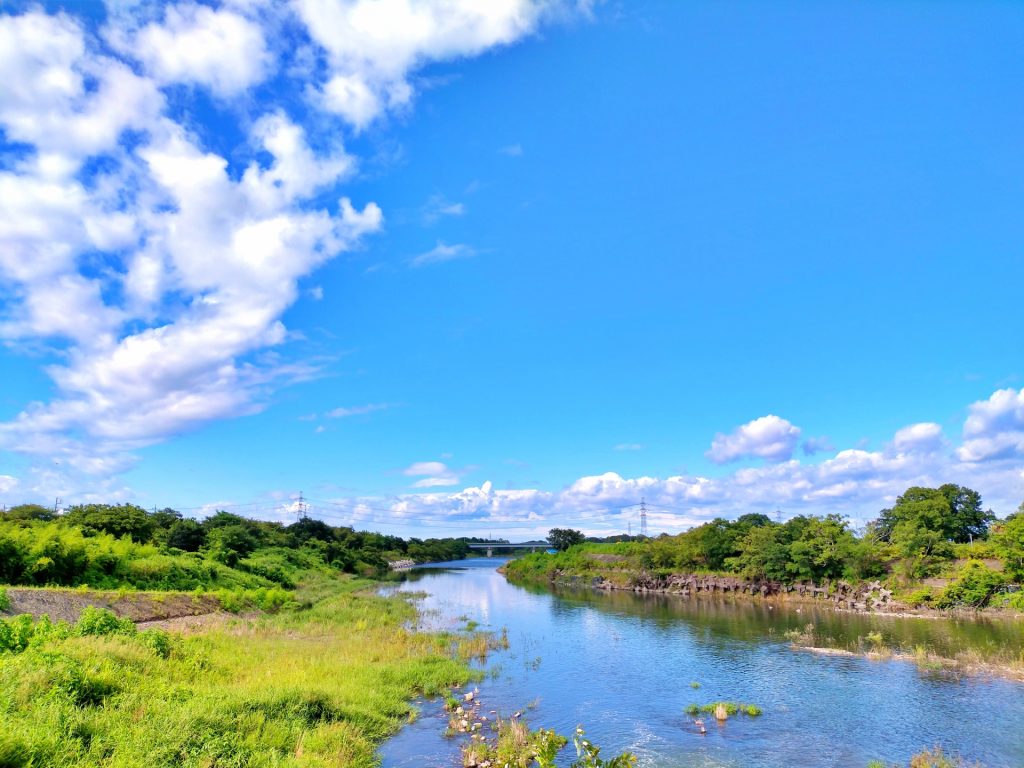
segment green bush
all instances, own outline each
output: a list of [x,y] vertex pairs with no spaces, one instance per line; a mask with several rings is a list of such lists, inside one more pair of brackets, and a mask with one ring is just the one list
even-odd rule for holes
[[10,598],[6,590],[3,586],[0,586],[0,612],[5,612],[9,610],[11,606]]
[[912,607],[931,606],[935,600],[935,594],[931,588],[927,587],[923,587],[909,593],[901,599]]
[[152,650],[161,658],[165,659],[170,656],[171,648],[171,639],[169,634],[161,630],[149,629],[138,633],[137,638],[141,643]]
[[990,569],[980,562],[970,561],[963,569],[959,578],[945,588],[936,601],[937,608],[967,607],[982,608],[988,605],[992,598],[1006,583],[1006,578],[1003,574]]
[[137,631],[133,622],[127,618],[119,618],[110,610],[88,606],[83,611],[75,627],[76,634],[83,636],[91,635],[95,636],[114,635],[133,635]]
[[1006,601],[1007,606],[1015,610],[1024,611],[1024,589],[1010,594],[1007,596]]

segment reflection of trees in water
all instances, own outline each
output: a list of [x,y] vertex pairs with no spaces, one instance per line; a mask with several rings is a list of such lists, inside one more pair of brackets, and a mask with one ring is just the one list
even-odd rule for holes
[[993,617],[963,618],[926,618],[876,614],[845,613],[811,604],[792,605],[781,602],[703,595],[686,598],[649,593],[640,594],[624,591],[605,592],[584,588],[556,588],[550,591],[541,585],[516,585],[533,594],[553,593],[559,598],[552,603],[552,614],[569,613],[588,608],[640,618],[663,631],[677,632],[682,623],[693,636],[726,641],[760,642],[774,638],[782,642],[787,631],[815,624],[815,635],[836,647],[855,649],[868,633],[881,632],[886,646],[909,649],[924,646],[941,654],[951,654],[970,649],[1024,650],[1024,623]]

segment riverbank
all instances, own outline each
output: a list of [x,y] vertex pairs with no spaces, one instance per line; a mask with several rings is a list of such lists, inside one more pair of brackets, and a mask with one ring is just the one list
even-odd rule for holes
[[264,766],[375,766],[378,745],[416,714],[410,702],[416,695],[437,696],[478,676],[466,662],[487,646],[481,636],[412,632],[405,628],[416,618],[415,606],[400,596],[383,597],[370,592],[378,583],[350,577],[319,578],[297,590],[294,610],[220,622],[188,634],[114,632],[99,635],[79,632],[43,634],[21,651],[0,653],[0,765],[11,766],[196,766],[229,765]]
[[684,598],[712,596],[803,604],[823,605],[835,610],[869,614],[901,615],[925,618],[938,617],[970,618],[983,615],[1024,620],[1024,611],[1005,605],[976,609],[963,606],[943,609],[931,607],[928,600],[920,597],[929,587],[905,586],[898,591],[889,581],[877,578],[859,581],[829,578],[821,582],[801,581],[792,583],[763,579],[753,580],[722,573],[678,573],[648,569],[623,556],[592,552],[531,555],[510,562],[500,570],[512,584],[543,584],[569,588],[588,588],[603,592],[624,591],[639,594],[661,594]]
[[579,590],[606,595],[627,593],[685,601],[710,602],[731,601],[804,616],[799,626],[785,632],[792,648],[822,654],[856,656],[869,659],[912,662],[921,670],[959,675],[988,676],[1024,682],[1024,648],[989,643],[967,648],[937,646],[906,633],[868,629],[860,636],[839,641],[817,624],[826,613],[851,614],[896,621],[919,619],[954,621],[970,625],[986,622],[1023,623],[1020,611],[1005,608],[967,609],[941,609],[914,607],[895,598],[894,591],[878,580],[853,584],[840,580],[818,584],[788,584],[764,581],[750,581],[722,574],[652,574],[642,569],[630,569],[624,558],[588,557],[586,569],[557,567],[557,556],[546,561],[525,559],[510,562],[502,571],[511,584],[538,586],[555,592]]

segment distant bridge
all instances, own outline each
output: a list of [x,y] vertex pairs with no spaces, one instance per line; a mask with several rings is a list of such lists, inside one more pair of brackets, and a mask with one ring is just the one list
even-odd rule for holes
[[546,550],[550,548],[550,543],[541,541],[539,542],[507,543],[472,543],[468,545],[470,549],[486,550],[486,557],[493,557],[493,551],[500,549],[512,549],[529,550],[533,552],[540,550]]

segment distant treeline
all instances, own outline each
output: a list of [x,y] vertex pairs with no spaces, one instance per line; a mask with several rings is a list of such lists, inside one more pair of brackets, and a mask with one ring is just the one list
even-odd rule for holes
[[366,574],[384,572],[390,560],[411,559],[417,562],[446,561],[465,557],[474,538],[407,539],[332,525],[307,517],[290,524],[253,520],[221,510],[199,522],[171,509],[149,511],[131,504],[87,504],[70,507],[61,515],[39,505],[23,504],[0,513],[0,583],[15,585],[87,585],[99,588],[167,589],[293,587],[298,573],[314,568]]
[[906,587],[920,584],[925,577],[940,577],[954,581],[943,593],[923,588],[906,595],[913,602],[984,606],[996,594],[1024,581],[1024,503],[1016,513],[1001,521],[983,506],[980,494],[969,488],[949,483],[938,488],[913,487],[906,490],[891,508],[885,509],[858,535],[841,515],[796,516],[781,524],[760,513],[745,514],[733,521],[718,518],[675,536],[664,534],[655,538],[637,538],[621,543],[585,543],[580,532],[553,528],[550,542],[563,552],[553,557],[528,556],[508,566],[511,578],[549,576],[556,572],[581,575],[603,571],[619,572],[622,576],[642,570],[658,573],[725,573],[748,579],[790,583],[803,581],[820,582],[842,578],[858,581],[883,577]]

